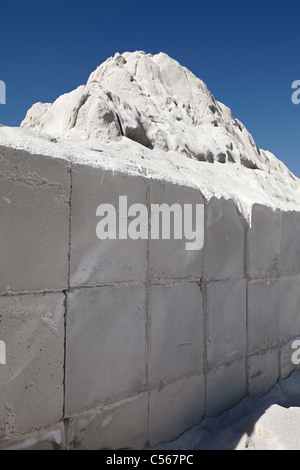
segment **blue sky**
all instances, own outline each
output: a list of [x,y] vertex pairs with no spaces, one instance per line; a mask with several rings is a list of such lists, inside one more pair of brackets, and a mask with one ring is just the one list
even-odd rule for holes
[[163,51],[180,62],[205,82],[215,98],[229,106],[235,116],[241,120],[252,134],[258,146],[270,150],[300,178],[300,105],[291,104],[292,82],[300,79],[299,42],[300,36],[300,0],[251,0],[202,0],[171,1],[167,0],[138,1],[60,0],[0,0],[1,27],[0,32],[0,80],[5,81],[7,89],[7,105],[0,105],[0,124],[18,126],[32,104],[39,101],[52,102],[61,94],[69,91],[86,82],[89,75],[98,65],[116,52],[143,50],[154,54]]

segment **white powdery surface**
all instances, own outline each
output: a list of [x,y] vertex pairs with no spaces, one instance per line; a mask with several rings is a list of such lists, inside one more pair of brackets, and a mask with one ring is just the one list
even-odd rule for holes
[[300,210],[300,181],[270,152],[258,149],[253,139],[241,122],[234,118],[229,108],[215,100],[203,82],[180,64],[163,53],[153,55],[138,51],[133,53],[116,54],[98,67],[90,76],[86,84],[69,93],[62,95],[52,104],[36,103],[28,112],[20,128],[0,127],[0,144],[26,150],[31,153],[48,155],[103,168],[167,181],[200,189],[206,198],[217,197],[233,198],[242,212],[249,219],[253,202],[285,210]]

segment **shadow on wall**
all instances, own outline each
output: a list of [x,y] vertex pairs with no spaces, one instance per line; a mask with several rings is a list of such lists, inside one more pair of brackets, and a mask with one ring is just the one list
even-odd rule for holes
[[300,446],[299,428],[300,404],[300,371],[294,371],[289,378],[280,381],[266,394],[260,397],[254,398],[245,397],[241,402],[217,417],[213,418],[205,418],[200,425],[194,427],[184,433],[176,440],[154,446],[150,450],[281,450],[299,450]]

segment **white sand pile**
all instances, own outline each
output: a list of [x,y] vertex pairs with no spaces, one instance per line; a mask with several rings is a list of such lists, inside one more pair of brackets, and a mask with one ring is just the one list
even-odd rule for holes
[[49,155],[118,171],[166,180],[200,189],[208,199],[214,195],[218,197],[233,198],[242,212],[248,219],[254,202],[285,210],[300,210],[300,181],[270,152],[258,149],[253,139],[241,122],[234,118],[229,108],[215,100],[203,82],[187,69],[163,53],[153,55],[138,51],[133,53],[117,54],[100,65],[90,76],[86,84],[69,93],[62,95],[53,103],[36,103],[28,112],[20,128],[0,127],[0,144],[23,149],[33,153]]

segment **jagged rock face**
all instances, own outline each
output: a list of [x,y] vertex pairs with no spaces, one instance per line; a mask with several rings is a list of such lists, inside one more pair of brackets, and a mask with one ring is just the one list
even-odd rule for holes
[[124,136],[149,148],[155,148],[165,151],[173,150],[203,162],[237,163],[251,169],[287,171],[286,167],[270,153],[258,149],[253,139],[241,122],[234,118],[229,108],[214,99],[204,83],[183,66],[163,53],[153,55],[138,51],[133,53],[126,52],[121,55],[117,54],[100,65],[90,76],[86,85],[61,96],[52,104],[36,103],[28,112],[20,127],[34,130],[55,137],[62,137],[74,140],[83,140],[96,139],[103,142],[119,140]]

